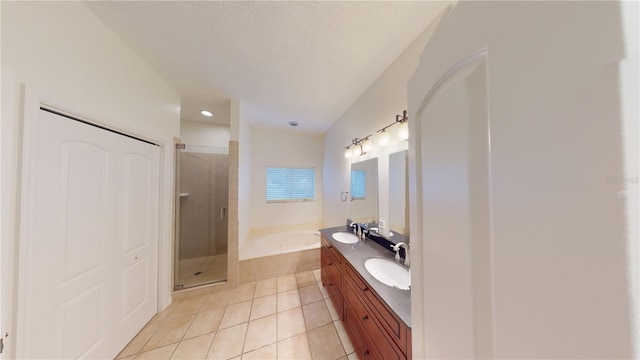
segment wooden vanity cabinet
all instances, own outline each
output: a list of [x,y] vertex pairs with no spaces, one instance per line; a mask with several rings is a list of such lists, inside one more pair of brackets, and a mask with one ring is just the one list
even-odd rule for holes
[[410,330],[379,296],[369,287],[367,283],[324,236],[321,236],[321,279],[339,315],[343,322],[359,358],[363,359],[398,360],[411,359],[411,338]]
[[407,327],[370,288],[350,264],[345,264],[344,288],[345,324],[360,358],[393,359],[410,359],[410,331]]
[[343,270],[345,262],[344,258],[331,244],[328,240],[321,236],[321,278],[323,285],[327,290],[334,305],[339,315],[340,319],[344,319],[344,304],[342,292],[343,280]]

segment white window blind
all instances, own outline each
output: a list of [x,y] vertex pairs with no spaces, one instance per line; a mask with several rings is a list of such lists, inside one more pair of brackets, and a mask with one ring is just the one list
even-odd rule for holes
[[351,170],[351,184],[350,186],[352,199],[365,199],[366,187],[365,189],[366,172],[363,170]]
[[315,168],[301,168],[279,167],[266,167],[266,203],[273,202],[313,201],[315,198]]

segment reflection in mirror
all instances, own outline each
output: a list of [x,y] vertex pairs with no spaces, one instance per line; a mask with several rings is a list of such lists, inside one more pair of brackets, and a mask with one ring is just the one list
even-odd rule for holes
[[400,233],[405,235],[409,235],[409,220],[408,197],[408,178],[407,174],[408,160],[408,150],[397,152],[389,155],[389,230]]
[[378,169],[377,158],[367,160],[351,164],[351,184],[350,188],[351,202],[351,219],[361,223],[365,223],[370,220],[378,221]]

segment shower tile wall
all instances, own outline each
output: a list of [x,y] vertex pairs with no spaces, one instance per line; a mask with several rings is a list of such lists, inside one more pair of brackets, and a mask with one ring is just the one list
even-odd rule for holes
[[180,260],[225,253],[227,249],[227,217],[221,218],[221,208],[228,212],[228,155],[220,154],[206,154],[182,152],[180,162],[180,193],[188,193],[188,196],[181,197],[180,204],[180,237],[179,246]]

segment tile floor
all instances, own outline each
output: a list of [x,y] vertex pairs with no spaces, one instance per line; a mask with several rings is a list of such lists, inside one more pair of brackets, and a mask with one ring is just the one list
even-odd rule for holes
[[121,352],[116,358],[125,360],[142,359],[325,359],[357,360],[357,356],[336,311],[320,281],[320,269],[242,285],[238,289],[188,297],[175,301],[164,311],[156,315]]
[[[182,284],[184,288],[186,288],[214,282],[225,281],[227,278],[227,254],[225,253],[215,255],[179,260],[178,265],[178,279],[177,284]],[[198,275],[194,275],[199,272],[201,272]]]

